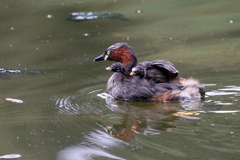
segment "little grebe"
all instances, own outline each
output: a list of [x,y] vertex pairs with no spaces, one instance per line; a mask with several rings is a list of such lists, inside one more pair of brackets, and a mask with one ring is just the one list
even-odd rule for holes
[[138,64],[134,67],[132,68],[132,72],[129,74],[133,76],[138,76],[145,79],[152,80],[157,83],[168,82],[174,79],[178,76],[178,72],[174,67],[172,63],[166,60],[154,60],[150,62],[148,61],[142,62]]
[[106,68],[106,70],[113,71],[114,72],[118,72],[123,74],[127,76],[129,76],[129,75],[126,70],[124,66],[121,64],[123,63],[117,62],[115,63],[114,63],[109,67]]
[[[112,61],[121,62],[114,65],[116,68],[111,70],[115,72],[109,79],[107,85],[106,92],[112,96],[117,99],[129,101],[159,101],[163,102],[170,101],[177,101],[197,99],[203,98],[205,91],[201,86],[198,80],[192,79],[181,79],[177,78],[172,80],[171,82],[163,83],[159,83],[137,76],[128,76],[132,72],[132,68],[137,65],[137,59],[135,51],[126,43],[116,43],[108,48],[103,54],[95,58],[94,61],[108,60]],[[175,74],[178,74],[177,69]],[[126,72],[127,74],[123,73]]]

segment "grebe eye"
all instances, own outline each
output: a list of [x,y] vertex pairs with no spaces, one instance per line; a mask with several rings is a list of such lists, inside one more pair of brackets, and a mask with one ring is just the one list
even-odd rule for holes
[[104,58],[104,60],[107,60],[110,53],[110,51],[108,50]]

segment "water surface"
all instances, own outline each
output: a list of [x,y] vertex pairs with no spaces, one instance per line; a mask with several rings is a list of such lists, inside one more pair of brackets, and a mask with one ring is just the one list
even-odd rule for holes
[[[240,150],[239,146],[240,82],[240,76],[239,12],[240,2],[234,0],[192,1],[184,0],[180,1],[172,0],[143,0],[139,1],[129,0],[120,1],[116,0],[87,0],[77,1],[67,0],[55,1],[16,0],[12,1],[1,1],[0,10],[1,16],[0,37],[0,68],[41,72],[36,74],[22,74],[0,73],[1,93],[0,106],[1,122],[0,155],[13,154],[21,154],[22,159],[40,160],[53,159],[59,160],[108,159],[148,160],[168,159],[238,159]],[[117,42],[126,42],[133,47],[137,54],[139,61],[159,59],[166,59],[172,62],[179,71],[182,77],[196,77],[204,84],[207,94],[206,100],[189,103],[160,103],[126,102],[116,101],[110,98],[104,93],[106,82],[112,73],[104,69],[113,62],[92,62],[93,58],[101,54],[109,46]],[[100,19],[77,22],[68,20],[70,12],[91,12],[113,12],[123,14],[126,19]],[[5,100],[5,98],[21,99],[24,103],[17,103]]]

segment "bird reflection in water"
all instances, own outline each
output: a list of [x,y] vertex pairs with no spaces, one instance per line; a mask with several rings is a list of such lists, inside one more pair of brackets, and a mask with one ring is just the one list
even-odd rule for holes
[[[163,131],[170,131],[178,126],[176,126],[171,124],[171,122],[179,121],[180,117],[192,119],[199,119],[201,118],[192,116],[191,118],[189,113],[198,113],[199,110],[201,110],[201,101],[195,101],[180,103],[159,103],[151,102],[147,103],[135,102],[129,102],[119,101],[106,94],[101,94],[100,97],[105,98],[108,108],[115,112],[119,113],[124,114],[123,121],[119,124],[111,124],[107,125],[107,132],[115,138],[119,139],[125,142],[129,142],[133,140],[136,134],[142,134],[146,135],[148,134],[152,135],[159,134]],[[180,112],[184,112],[184,114],[176,114]]]
[[121,133],[118,132],[114,130],[114,125],[111,125],[107,126],[108,130],[108,133],[113,136],[113,137],[121,140],[127,142],[131,141],[134,137],[134,135],[137,130],[137,129],[139,126],[135,124],[134,124],[130,127],[132,128],[124,128]]
[[[105,115],[109,118],[107,121],[103,120],[97,123],[98,125],[92,131],[85,134],[81,138],[80,142],[67,147],[58,152],[57,160],[65,160],[78,159],[85,160],[94,159],[94,157],[103,157],[107,159],[121,159],[119,160],[128,159],[124,155],[124,150],[130,150],[135,149],[136,146],[132,145],[128,145],[134,140],[137,135],[147,135],[149,136],[159,134],[164,131],[170,131],[178,126],[171,124],[172,122],[176,122],[180,120],[180,116],[173,116],[172,114],[184,109],[184,104],[181,103],[157,103],[151,102],[147,103],[139,102],[130,102],[118,101],[110,97],[105,94],[100,94],[97,96],[104,98],[106,101],[107,106],[110,110],[109,115]],[[200,105],[201,104],[197,103],[191,107],[194,109],[201,109]],[[115,113],[113,118],[111,113]],[[187,105],[185,104],[187,106],[191,108],[189,104]]]

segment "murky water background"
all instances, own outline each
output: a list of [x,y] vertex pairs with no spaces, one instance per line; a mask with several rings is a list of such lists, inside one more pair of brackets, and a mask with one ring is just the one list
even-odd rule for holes
[[[84,0],[80,1],[66,0],[57,1],[13,0],[2,0],[0,4],[0,68],[41,72],[36,74],[22,74],[0,73],[1,94],[0,107],[0,155],[13,154],[22,154],[22,159],[41,160],[126,159],[130,160],[185,159],[239,159],[240,149],[240,130],[239,126],[240,104],[239,100],[240,92],[240,45],[239,14],[240,2],[233,0],[204,1],[148,0],[104,0],[100,2],[96,0]],[[119,102],[111,99],[104,94],[106,82],[112,73],[104,69],[113,62],[93,62],[92,59],[101,54],[108,46],[121,41],[129,43],[137,53],[139,61],[159,59],[166,59],[174,63],[182,77],[195,77],[201,80],[207,92],[207,96],[204,101],[188,103],[165,103]],[[70,12],[90,12],[88,11],[122,13],[127,20],[111,19],[101,19],[77,22],[67,20]],[[21,99],[24,103],[7,102],[5,98]]]

